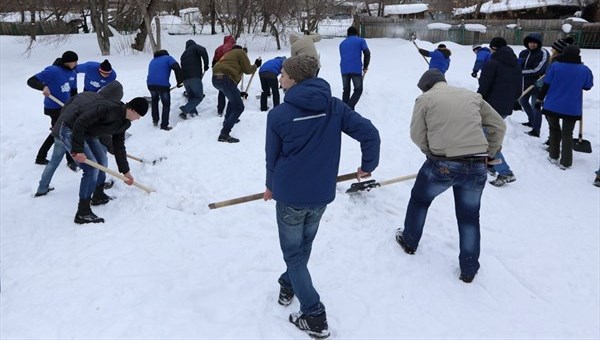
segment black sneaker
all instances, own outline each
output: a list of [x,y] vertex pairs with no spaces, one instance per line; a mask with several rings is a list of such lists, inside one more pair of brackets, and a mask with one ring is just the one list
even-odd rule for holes
[[50,162],[46,159],[36,159],[35,162],[35,164],[42,165],[46,165]]
[[401,228],[398,228],[396,234],[396,240],[397,242],[407,254],[414,255],[416,249],[414,249],[407,245],[402,235],[403,231]]
[[499,187],[503,186],[508,183],[510,183],[516,181],[516,176],[515,178],[514,174],[510,174],[506,175],[499,175],[493,180],[489,182],[491,184],[497,187]]
[[301,313],[292,313],[289,317],[289,321],[295,325],[299,329],[303,331],[312,337],[316,338],[321,339],[329,337],[330,333],[328,329],[328,325],[325,312],[324,312],[316,316],[311,316],[305,315]]
[[280,285],[280,290],[279,294],[278,303],[283,306],[288,306],[292,303],[294,295],[293,289],[282,283],[282,279],[278,280],[278,281]]
[[528,132],[524,132],[528,135],[534,137],[540,137],[540,133],[538,131],[532,130]]
[[219,112],[217,113],[218,117],[222,117],[223,116],[223,112]]
[[102,195],[93,195],[92,199],[90,204],[93,206],[103,205],[106,204],[112,200],[113,198],[103,193]]
[[103,184],[104,186],[105,191],[107,189],[111,189],[113,187],[114,183],[114,181],[112,180],[108,181],[107,181]]
[[49,187],[47,191],[43,192],[36,192],[34,196],[34,197],[38,197],[43,196],[47,194],[51,191],[55,189],[53,187]]
[[153,121],[153,126],[156,127],[159,125],[158,121]]
[[187,117],[185,113],[180,113],[179,116],[182,120],[187,120]]
[[600,176],[596,176],[595,181],[594,179],[593,185],[597,187],[600,187]]
[[165,131],[169,131],[173,129],[172,127],[168,126],[166,127],[161,127],[160,129]]
[[460,277],[458,278],[462,281],[466,283],[471,283],[473,280],[476,274],[470,275],[465,275],[461,273]]
[[75,217],[74,222],[78,224],[97,223],[104,223],[104,219],[97,216],[92,212],[85,214],[76,214]]
[[532,127],[532,124],[529,122],[524,122],[526,123],[521,123],[521,125],[528,127]]
[[79,168],[76,162],[69,162],[68,161],[67,166],[71,171],[76,172],[80,169]]
[[232,137],[228,135],[219,135],[218,140],[220,142],[234,143],[238,143],[240,140],[236,138]]

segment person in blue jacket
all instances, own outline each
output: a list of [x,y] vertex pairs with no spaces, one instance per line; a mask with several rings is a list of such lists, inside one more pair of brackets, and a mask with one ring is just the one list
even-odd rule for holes
[[[582,105],[583,97],[582,90],[590,90],[593,86],[593,75],[590,69],[581,62],[580,49],[574,45],[568,45],[564,50],[562,54],[556,57],[548,69],[544,78],[543,83],[535,108],[540,109],[543,103],[543,113],[547,118],[549,126],[549,160],[564,170],[572,166],[573,134],[575,122],[582,119],[583,110]],[[562,120],[562,128],[559,121]]]
[[84,91],[88,91],[97,92],[108,84],[116,79],[117,75],[109,61],[106,58],[102,63],[91,61],[77,65],[75,69],[77,73],[81,73],[85,74],[84,81]]
[[431,59],[429,63],[429,69],[436,69],[440,70],[444,75],[449,68],[451,52],[445,44],[439,44],[436,50],[430,51],[424,49],[418,48],[420,54],[426,57],[430,57]]
[[273,107],[274,107],[280,104],[279,86],[278,77],[280,75],[283,62],[287,59],[281,55],[280,57],[276,57],[263,63],[259,70],[259,76],[262,89],[260,106],[261,104],[261,111],[266,111],[269,109],[267,105],[267,99],[272,93],[273,97]]
[[332,97],[330,85],[323,79],[314,77],[319,66],[317,59],[306,55],[300,55],[287,59],[283,64],[280,82],[285,93],[284,102],[271,110],[267,116],[266,139],[266,189],[264,193],[264,200],[277,200],[276,210],[280,244],[286,266],[278,281],[280,285],[279,304],[289,306],[296,295],[300,303],[300,313],[292,313],[288,320],[301,330],[314,337],[323,338],[329,336],[325,307],[313,285],[307,266],[313,242],[319,227],[319,223],[327,205],[334,200],[336,191],[336,178],[339,168],[342,132],[359,141],[362,153],[361,164],[357,171],[357,178],[368,178],[378,165],[380,150],[380,136],[375,126],[337,98]]
[[[343,92],[342,99],[350,108],[354,109],[362,94],[363,90],[363,78],[368,70],[371,55],[365,39],[358,36],[358,31],[356,27],[352,26],[347,29],[347,37],[339,45],[340,58],[340,63],[343,85]],[[355,89],[350,97],[350,81]],[[361,62],[361,54],[365,57]]]
[[[148,69],[147,86],[151,94],[151,109],[153,122],[154,126],[158,126],[160,118],[160,130],[170,131],[173,128],[169,126],[170,105],[171,103],[170,88],[171,85],[169,80],[172,69],[176,75],[177,87],[183,87],[183,82],[180,64],[165,50],[159,50],[154,53],[154,57],[149,64]],[[159,99],[162,103],[162,115],[159,117],[158,105]]]
[[486,47],[483,47],[479,44],[477,44],[473,46],[473,51],[476,55],[476,58],[471,75],[473,78],[477,78],[478,74],[478,73],[483,67],[486,61],[490,59],[492,53],[490,49]]
[[[56,122],[63,106],[49,97],[51,95],[64,104],[73,96],[77,95],[77,74],[75,70],[79,56],[74,51],[65,51],[61,57],[56,59],[52,65],[47,67],[42,71],[29,78],[27,82],[28,86],[34,89],[40,90],[45,97],[44,102],[44,114],[50,117],[51,121],[51,128]],[[54,137],[49,133],[38,152],[35,161],[36,164],[44,165],[48,164],[47,155],[54,142]],[[77,171],[77,165],[71,156],[67,152],[67,164],[71,170]]]
[[539,92],[539,87],[541,87],[541,82],[537,82],[540,77],[544,75],[551,59],[550,54],[546,49],[542,48],[542,37],[540,33],[535,32],[528,35],[524,38],[523,43],[526,49],[520,52],[518,57],[522,70],[522,93],[531,86],[535,87],[520,98],[519,103],[523,110],[527,115],[529,121],[521,124],[533,128],[527,134],[534,137],[539,137],[542,121],[542,116],[541,111],[537,109],[534,105],[537,100]]

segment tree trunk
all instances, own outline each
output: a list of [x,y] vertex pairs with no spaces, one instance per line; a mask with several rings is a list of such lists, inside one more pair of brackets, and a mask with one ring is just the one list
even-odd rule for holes
[[[138,7],[142,15],[142,20],[138,28],[139,30],[131,47],[136,50],[143,51],[147,37],[149,32],[151,33],[151,22],[149,18],[155,14],[158,3],[158,0],[151,0],[146,7],[144,0],[138,0]],[[154,49],[154,39],[152,36],[151,41],[152,46]]]
[[155,17],[156,32],[156,43],[155,47],[157,49],[153,51],[155,52],[162,49],[161,46],[161,28],[160,21],[159,17]]
[[480,15],[480,11],[484,0],[478,0],[475,10],[474,15],[474,19],[478,19]]
[[110,42],[109,38],[111,34],[108,23],[108,10],[109,0],[89,0],[91,12],[92,23],[95,30],[98,43],[102,56],[110,55]]
[[211,35],[215,35],[217,33],[216,30],[216,9],[215,0],[211,0],[209,4],[210,7]]

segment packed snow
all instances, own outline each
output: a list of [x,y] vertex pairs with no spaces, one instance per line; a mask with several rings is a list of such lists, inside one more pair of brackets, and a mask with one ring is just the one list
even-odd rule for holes
[[[288,315],[300,309],[297,300],[287,308],[277,305],[278,277],[285,268],[278,242],[274,201],[256,201],[209,211],[207,204],[265,191],[264,141],[266,114],[259,110],[260,83],[255,76],[241,121],[231,133],[242,141],[236,145],[216,142],[223,118],[216,116],[216,95],[210,72],[204,77],[205,99],[198,107],[199,117],[181,121],[177,114],[185,99],[180,88],[172,91],[170,133],[153,128],[150,113],[131,125],[127,153],[149,160],[168,157],[154,166],[129,160],[134,178],[157,191],[151,195],[118,181],[107,193],[116,199],[106,205],[92,208],[106,223],[80,226],[74,223],[80,176],[61,164],[51,183],[55,190],[43,197],[33,198],[43,167],[34,163],[35,154],[48,132],[49,118],[43,115],[41,92],[29,88],[25,81],[70,48],[79,54],[79,61],[102,61],[94,34],[79,34],[65,38],[40,36],[27,54],[28,38],[0,36],[1,146],[1,337],[5,339],[30,338],[77,339],[308,338],[287,321]],[[599,165],[600,57],[598,50],[582,50],[583,61],[593,70],[596,86],[584,95],[584,138],[592,142],[593,154],[574,153],[573,168],[564,171],[547,162],[543,144],[548,134],[545,121],[540,139],[527,136],[523,111],[508,117],[503,151],[518,180],[501,188],[486,185],[482,201],[481,216],[482,242],[481,269],[471,285],[459,281],[457,229],[452,192],[447,191],[432,202],[420,247],[414,256],[406,255],[394,240],[394,232],[402,224],[413,181],[406,181],[354,195],[345,194],[351,183],[338,183],[337,196],[325,212],[309,265],[313,281],[327,309],[332,338],[599,338],[599,223],[600,189],[591,185]],[[409,138],[409,128],[413,104],[420,92],[415,83],[428,66],[410,41],[395,39],[367,39],[372,58],[357,111],[376,124],[382,137],[381,162],[372,177],[380,181],[417,173],[425,158]],[[128,53],[123,37],[115,36],[110,60],[125,91],[124,100],[149,94],[145,84],[150,53]],[[444,42],[452,52],[452,63],[446,75],[449,84],[477,90],[477,80],[470,76],[475,57],[470,47]],[[319,75],[330,82],[334,95],[342,96],[338,48],[341,38],[318,41],[322,67]],[[161,44],[178,60],[189,38],[212,51],[223,42],[223,36],[163,35]],[[237,41],[248,46],[250,59],[289,55],[289,46],[277,52],[272,38],[247,36]],[[360,164],[359,143],[344,137],[339,174],[354,172]],[[432,51],[439,42],[416,41],[419,46]],[[109,168],[117,169],[113,158],[109,157]]]

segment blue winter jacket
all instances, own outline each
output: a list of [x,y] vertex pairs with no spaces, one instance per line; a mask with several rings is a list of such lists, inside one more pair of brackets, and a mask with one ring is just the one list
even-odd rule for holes
[[546,114],[553,114],[563,117],[573,117],[578,118],[582,116],[582,103],[583,99],[582,90],[590,90],[593,86],[593,75],[590,69],[580,62],[562,61],[558,58],[550,66],[547,71],[544,80],[544,86],[541,93],[541,99],[545,99],[543,105],[543,112]]
[[[523,44],[526,48],[526,49],[520,52],[518,59],[522,69],[522,73],[523,77],[522,82],[522,91],[523,91],[535,83],[537,79],[545,73],[550,61],[550,55],[548,51],[542,48],[542,39],[541,34],[534,32],[525,37]],[[529,42],[538,42],[538,47],[533,50],[529,50],[528,45]]]
[[278,76],[281,72],[282,65],[283,63],[286,59],[285,57],[276,57],[273,59],[271,59],[262,64],[262,65],[259,70],[259,74],[265,72],[269,72],[273,73]]
[[[61,58],[57,58],[53,64],[53,65],[47,67],[41,72],[36,74],[34,77],[49,88],[51,94],[63,103],[66,103],[71,97],[77,93],[77,75],[75,70],[72,70],[65,66]],[[47,96],[44,100],[44,107],[50,109],[58,109],[62,107]]]
[[164,90],[168,91],[171,85],[169,80],[171,69],[174,69],[177,80],[177,83],[182,83],[181,74],[181,69],[177,61],[164,50],[155,52],[154,57],[149,64],[148,68],[147,85],[149,89]]
[[[340,61],[341,75],[350,74],[358,74],[362,75],[363,71],[363,68],[368,68],[370,57],[370,53],[366,41],[362,38],[352,34],[342,41],[339,46],[339,50],[341,59]],[[365,56],[365,62],[364,67],[361,59],[364,52]]]
[[112,70],[108,77],[104,78],[99,72],[100,64],[99,62],[90,61],[85,63],[79,64],[76,67],[76,73],[85,73],[84,82],[84,91],[89,91],[96,92],[107,85],[111,82],[115,80],[117,76],[116,72]]
[[275,107],[268,113],[266,133],[266,187],[272,191],[274,200],[296,207],[315,207],[331,203],[335,197],[336,180],[339,166],[342,136],[342,132],[360,142],[362,152],[361,169],[370,173],[377,167],[379,160],[380,140],[378,131],[371,122],[351,109],[339,99],[332,97],[329,84],[321,78],[310,78],[295,85],[287,90],[282,104]]
[[473,69],[473,73],[476,73],[480,71],[485,63],[487,61],[490,59],[491,53],[490,49],[486,47],[483,47],[477,50],[475,63]]
[[444,74],[448,70],[450,63],[450,57],[451,53],[449,49],[443,48],[439,48],[432,51],[428,51],[423,49],[419,49],[419,53],[427,57],[431,58],[429,62],[429,69],[437,69]]

